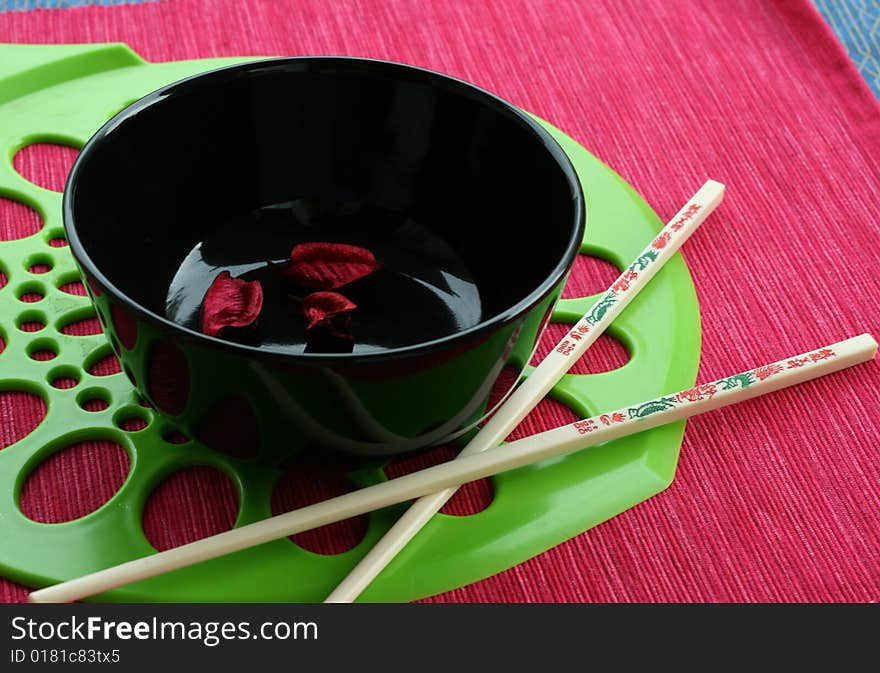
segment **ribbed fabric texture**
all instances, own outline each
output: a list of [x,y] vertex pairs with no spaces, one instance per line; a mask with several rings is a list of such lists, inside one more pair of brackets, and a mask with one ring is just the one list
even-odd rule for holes
[[[701,304],[704,335],[701,381],[867,331],[880,335],[880,279],[874,259],[879,246],[880,107],[832,34],[808,0],[645,1],[639,0],[464,2],[372,1],[244,2],[229,0],[180,0],[123,6],[0,14],[0,37],[7,42],[125,42],[153,61],[228,55],[343,54],[386,58],[432,68],[476,83],[555,123],[619,172],[666,219],[710,176],[729,185],[725,202],[685,248]],[[688,425],[677,478],[668,491],[528,562],[492,578],[431,599],[437,601],[877,601],[880,582],[880,367],[875,363],[696,419]],[[151,509],[151,525],[190,527],[186,531],[160,530],[163,547],[191,538],[193,526],[208,532],[228,525],[230,500],[221,487],[198,490],[179,481],[165,491],[167,512]],[[22,396],[0,400],[0,446],[38,410],[33,400]],[[64,480],[76,484],[89,470],[106,469],[106,481],[118,479],[119,462],[94,465],[85,449],[66,464]],[[566,420],[565,412],[547,402],[519,432],[536,432]],[[0,216],[0,233],[29,225],[27,218]],[[23,600],[23,590],[0,583],[2,600]],[[217,492],[213,506],[186,499],[198,492]],[[620,354],[609,348],[605,359],[611,367]],[[586,282],[580,269],[572,282]]]

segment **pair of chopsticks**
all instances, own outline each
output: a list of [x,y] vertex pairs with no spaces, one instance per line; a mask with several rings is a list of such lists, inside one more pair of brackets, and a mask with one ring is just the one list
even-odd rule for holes
[[784,388],[872,359],[877,351],[877,342],[867,334],[690,388],[498,446],[672,256],[721,201],[725,186],[709,180],[685,205],[650,244],[498,410],[455,460],[146,557],[30,593],[31,602],[68,602],[300,532],[416,498],[415,503],[328,598],[327,602],[349,602],[355,599],[462,484],[549,458],[560,456]]
[[[721,202],[724,194],[724,184],[710,180],[688,201],[656,237],[581,318],[463,449],[459,457],[469,456],[498,446],[540,402],[560,379],[588,349]],[[444,505],[456,492],[457,486],[418,499],[330,595],[325,602],[352,602]]]

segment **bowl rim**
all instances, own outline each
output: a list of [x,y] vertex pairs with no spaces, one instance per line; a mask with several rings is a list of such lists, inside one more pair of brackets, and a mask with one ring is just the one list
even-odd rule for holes
[[[388,60],[345,56],[297,56],[293,57],[261,58],[212,69],[178,80],[149,93],[120,110],[97,130],[83,147],[71,168],[64,187],[62,203],[63,225],[70,249],[77,263],[88,277],[94,278],[111,297],[142,320],[155,324],[185,340],[262,359],[279,359],[289,362],[356,365],[422,355],[486,336],[505,325],[513,322],[539,304],[569,273],[582,246],[586,225],[586,217],[582,185],[570,158],[548,131],[533,117],[513,104],[482,88],[464,80],[426,68]],[[262,69],[309,62],[330,63],[334,62],[401,70],[427,79],[438,78],[449,86],[458,88],[496,111],[512,117],[524,126],[555,160],[569,186],[574,213],[574,224],[563,256],[541,283],[514,304],[466,329],[431,340],[375,352],[361,353],[294,353],[278,348],[253,346],[207,335],[179,324],[145,307],[117,288],[92,260],[78,235],[73,201],[82,166],[119,124],[160,100],[174,89],[190,86],[209,78],[221,78],[239,72],[251,73]]]

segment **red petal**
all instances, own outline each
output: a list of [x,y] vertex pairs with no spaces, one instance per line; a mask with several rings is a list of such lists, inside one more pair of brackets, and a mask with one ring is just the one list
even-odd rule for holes
[[351,339],[352,337],[348,329],[350,318],[347,313],[357,308],[355,304],[341,294],[334,292],[316,292],[306,296],[303,302],[303,311],[308,321],[306,330],[310,331],[317,328],[325,328],[334,336],[342,338]]
[[372,252],[366,249],[352,245],[321,242],[310,242],[296,245],[291,252],[291,264],[282,271],[282,275],[290,278],[302,286],[315,290],[329,290],[336,289],[368,275],[377,269],[378,264]]
[[224,327],[244,327],[253,323],[259,315],[263,304],[263,291],[259,281],[246,281],[233,277],[225,270],[214,279],[204,298],[201,317],[201,328],[204,335],[217,336]]

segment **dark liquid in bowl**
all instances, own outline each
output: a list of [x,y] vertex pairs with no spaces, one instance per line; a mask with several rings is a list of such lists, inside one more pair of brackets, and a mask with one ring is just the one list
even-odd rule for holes
[[340,348],[345,352],[370,353],[431,341],[469,328],[481,322],[482,308],[480,294],[470,271],[448,243],[411,217],[371,206],[355,205],[333,205],[304,199],[268,206],[214,228],[183,260],[168,289],[165,311],[168,318],[198,332],[202,300],[214,277],[226,269],[233,276],[262,282],[265,300],[257,326],[241,338],[245,343],[296,353],[322,351],[329,347],[306,337],[306,321],[296,297],[301,298],[310,291],[279,276],[267,263],[285,264],[293,247],[299,243],[316,241],[339,242],[370,249],[381,266],[376,272],[337,290],[359,306],[351,315],[352,346]]

